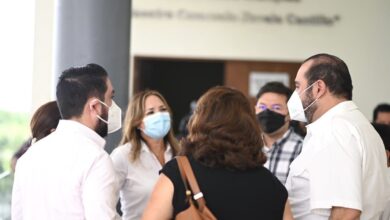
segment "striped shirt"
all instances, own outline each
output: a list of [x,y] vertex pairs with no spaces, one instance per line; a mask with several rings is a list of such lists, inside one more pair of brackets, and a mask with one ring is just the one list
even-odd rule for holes
[[268,159],[264,166],[268,169],[284,184],[285,184],[289,171],[290,165],[294,159],[298,156],[301,151],[302,147],[303,139],[301,136],[294,132],[292,128],[289,128],[286,133],[282,137],[282,138],[278,140],[273,144],[271,148],[264,146],[263,151],[266,155]]

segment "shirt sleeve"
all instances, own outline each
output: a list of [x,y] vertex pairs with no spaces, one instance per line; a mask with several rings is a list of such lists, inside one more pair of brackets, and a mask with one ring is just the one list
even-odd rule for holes
[[[115,201],[118,202],[120,194],[120,192],[125,186],[126,179],[128,174],[128,170],[129,162],[128,160],[129,152],[123,151],[121,147],[117,147],[119,148],[114,149],[110,156],[112,160],[116,176],[117,183],[118,185],[117,189],[115,193]],[[122,214],[125,211],[122,205],[121,210],[122,208]],[[123,201],[120,202],[123,204]]]
[[112,152],[110,156],[112,160],[118,184],[118,189],[120,189],[124,186],[126,178],[128,174],[128,166],[129,164],[127,151],[126,153],[118,148]]
[[334,119],[332,122],[331,132],[329,132],[330,136],[324,138],[324,147],[310,167],[310,186],[311,210],[316,213],[320,214],[326,212],[330,213],[331,207],[341,207],[362,210],[362,147],[359,143],[355,128],[346,121],[342,119]]
[[20,158],[16,165],[16,170],[14,175],[14,179],[12,191],[11,213],[13,220],[22,220],[23,218],[23,211],[21,202],[22,200],[21,198],[22,194],[20,186],[21,180],[20,181],[20,176],[22,171],[20,169],[21,164],[21,160]]
[[95,160],[90,169],[84,181],[82,188],[82,197],[86,220],[112,219],[116,219],[116,204],[117,200],[115,194],[117,191],[117,185],[114,168],[111,160],[109,156],[104,152]]

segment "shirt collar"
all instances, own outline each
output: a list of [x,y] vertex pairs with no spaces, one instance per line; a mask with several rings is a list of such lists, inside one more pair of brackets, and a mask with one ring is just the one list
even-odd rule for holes
[[[149,148],[144,141],[141,141],[141,150],[145,152],[149,153],[151,152]],[[171,153],[172,149],[171,151],[171,147],[169,143],[168,142],[166,148],[165,153]]]
[[327,123],[336,115],[340,113],[347,112],[358,108],[353,101],[344,101],[336,105],[323,114],[322,116],[312,123],[306,126],[307,127],[307,131],[310,132],[311,130],[320,128],[324,126],[324,122],[325,124]]
[[288,139],[292,131],[292,128],[289,128],[280,139],[275,142],[276,145],[279,145],[279,143],[284,142],[285,142],[286,139]]
[[281,146],[281,143],[285,143],[288,138],[289,138],[291,133],[292,133],[292,128],[289,128],[283,135],[280,139],[276,140],[271,147],[264,145],[263,150],[263,152],[267,153],[273,151]]
[[55,132],[70,132],[76,134],[80,134],[91,140],[99,146],[99,147],[104,148],[106,142],[104,138],[103,138],[99,135],[93,130],[81,123],[73,120],[60,120]]

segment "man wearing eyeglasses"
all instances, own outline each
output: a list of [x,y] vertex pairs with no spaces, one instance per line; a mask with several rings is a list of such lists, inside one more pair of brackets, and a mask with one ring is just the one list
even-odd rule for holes
[[257,99],[256,110],[257,118],[261,128],[264,145],[263,151],[267,155],[268,159],[264,166],[270,170],[284,185],[288,175],[290,163],[298,156],[301,151],[302,145],[302,136],[291,126],[290,119],[288,115],[287,102],[293,92],[281,83],[279,82],[269,82],[260,89],[256,97]]

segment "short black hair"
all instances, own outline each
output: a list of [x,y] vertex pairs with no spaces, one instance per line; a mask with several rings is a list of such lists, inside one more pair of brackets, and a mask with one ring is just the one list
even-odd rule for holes
[[344,61],[337,57],[333,55],[321,53],[321,54],[314,55],[305,60],[303,63],[305,63],[310,60],[313,60],[313,64],[309,67],[311,68],[306,72],[306,76],[309,86],[318,80],[323,80],[329,89],[332,94],[338,97],[342,97],[348,100],[352,100],[352,92],[353,88],[352,81],[348,68]]
[[274,81],[273,82],[269,82],[267,83],[262,87],[261,87],[256,96],[256,99],[259,99],[264,93],[268,93],[268,92],[280,94],[285,96],[287,100],[289,99],[292,93],[292,90],[284,85],[283,83]]
[[384,103],[380,103],[382,104],[378,104],[375,108],[373,114],[373,121],[375,122],[377,118],[379,112],[390,112],[390,104]]
[[373,126],[380,136],[385,146],[385,149],[389,151],[390,151],[390,125],[382,124],[372,123]]
[[89,64],[82,67],[73,67],[63,71],[58,81],[56,94],[57,98],[57,103],[63,119],[69,119],[73,117],[77,117],[81,116],[85,104],[90,97],[97,97],[104,102],[104,95],[107,89],[107,83],[106,85],[108,74],[104,68],[96,64]]

